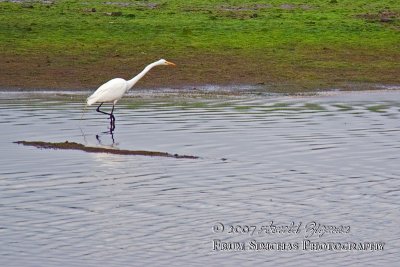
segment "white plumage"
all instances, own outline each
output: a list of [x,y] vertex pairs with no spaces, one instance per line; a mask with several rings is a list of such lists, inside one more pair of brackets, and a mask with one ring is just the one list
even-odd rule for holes
[[103,102],[111,102],[115,105],[118,100],[122,98],[122,97],[128,90],[128,82],[125,80],[121,78],[115,78],[111,80],[100,86],[92,95],[87,98],[87,105],[91,105],[98,102],[100,103]]

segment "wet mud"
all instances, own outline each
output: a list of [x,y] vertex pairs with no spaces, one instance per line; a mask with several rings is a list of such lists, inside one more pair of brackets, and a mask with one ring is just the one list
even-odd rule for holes
[[200,158],[196,156],[172,154],[165,152],[150,151],[138,150],[123,150],[110,148],[96,147],[85,146],[85,145],[79,143],[66,141],[57,143],[40,141],[17,141],[13,143],[28,146],[32,146],[41,149],[49,149],[72,150],[77,150],[84,151],[90,153],[104,153],[120,155],[134,155],[139,156],[162,157],[166,157],[182,159],[195,159]]

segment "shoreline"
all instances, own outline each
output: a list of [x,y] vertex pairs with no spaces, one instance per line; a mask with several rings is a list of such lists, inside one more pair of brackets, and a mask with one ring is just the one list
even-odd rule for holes
[[[219,92],[233,93],[238,92],[260,92],[283,93],[296,93],[342,91],[358,91],[381,90],[400,90],[400,84],[387,83],[341,83],[316,87],[305,87],[300,84],[283,83],[281,84],[221,84],[184,85],[165,87],[135,86],[129,90],[129,93],[152,92],[160,93],[171,92],[175,93],[198,92],[208,93]],[[27,92],[39,92],[70,93],[87,93],[94,92],[98,87],[77,87],[67,88],[63,87],[59,88],[48,86],[38,87],[22,86],[20,87],[0,85],[0,93],[13,92],[13,93],[20,92],[22,93]]]
[[[179,88],[137,88],[126,93],[120,102],[139,101],[162,101],[166,100],[181,101],[203,101],[224,100],[228,101],[232,100],[249,99],[269,99],[269,101],[290,101],[296,99],[305,99],[309,98],[314,99],[334,99],[338,98],[345,102],[350,101],[355,96],[365,95],[368,98],[373,96],[371,100],[377,102],[390,100],[392,95],[396,98],[400,91],[400,85],[385,86],[375,84],[374,86],[358,88],[357,90],[335,88],[323,90],[314,90],[290,92],[274,92],[264,87],[246,86],[238,86],[234,87],[224,86],[212,86]],[[72,102],[77,101],[82,103],[94,90],[67,90],[35,89],[11,90],[0,87],[0,101],[31,99],[50,99],[48,100],[67,99]]]

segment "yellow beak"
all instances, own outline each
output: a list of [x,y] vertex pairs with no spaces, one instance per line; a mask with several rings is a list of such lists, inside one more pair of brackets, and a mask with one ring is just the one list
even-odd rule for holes
[[166,63],[167,65],[176,66],[176,64],[168,61]]

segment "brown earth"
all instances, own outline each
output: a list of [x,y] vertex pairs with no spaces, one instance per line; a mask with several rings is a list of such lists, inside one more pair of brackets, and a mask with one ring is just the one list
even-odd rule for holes
[[[188,53],[183,57],[169,57],[165,59],[177,63],[176,68],[162,66],[149,72],[136,86],[140,88],[163,88],[170,87],[175,88],[213,84],[214,85],[264,85],[269,88],[279,90],[299,91],[337,87],[353,83],[359,83],[400,84],[400,64],[395,62],[400,62],[399,55],[372,55],[367,52],[349,53],[325,49],[318,51],[311,51],[300,59],[294,51],[285,51],[284,56],[277,61],[278,56],[261,52],[250,55],[221,55]],[[137,74],[148,64],[159,59],[146,55],[134,58],[115,55],[102,60],[83,60],[77,56],[56,55],[52,56],[28,55],[0,55],[0,89],[4,90],[15,89],[65,89],[72,90],[89,89],[93,90],[105,82],[113,78],[118,77],[129,79]],[[335,66],[336,62],[342,65]],[[333,62],[332,66],[328,65]]]
[[38,141],[17,141],[13,143],[25,145],[26,146],[32,146],[41,149],[50,149],[73,150],[78,150],[87,152],[92,153],[104,153],[122,155],[135,155],[148,156],[155,157],[153,156],[162,157],[182,158],[191,159],[196,159],[199,157],[184,155],[172,154],[164,152],[149,151],[135,150],[122,150],[110,148],[96,147],[89,147],[79,143],[71,142],[66,141],[66,142],[57,143]]

